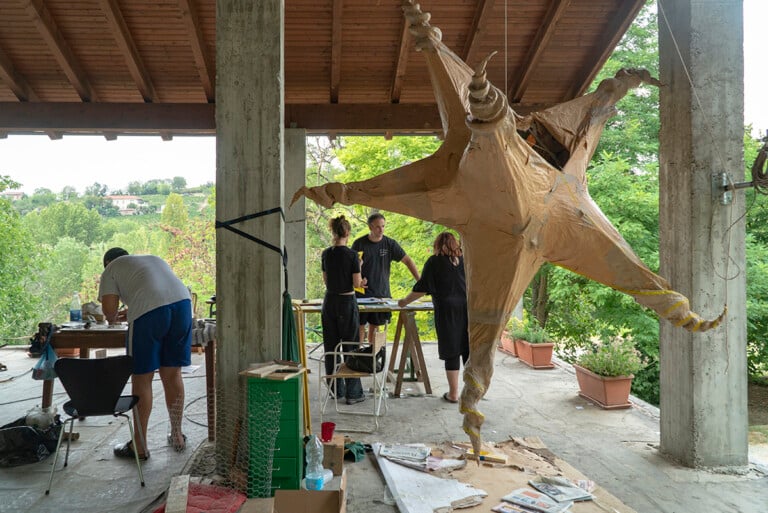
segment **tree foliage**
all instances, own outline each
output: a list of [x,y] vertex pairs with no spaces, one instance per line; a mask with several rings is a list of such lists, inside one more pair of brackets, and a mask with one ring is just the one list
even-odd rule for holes
[[87,209],[82,203],[64,202],[58,202],[39,211],[32,212],[24,217],[25,224],[39,244],[52,245],[61,237],[69,237],[86,245],[90,244],[101,239],[101,218],[97,212]]
[[[28,336],[35,331],[37,322],[48,321],[58,323],[67,320],[69,303],[74,292],[80,292],[83,301],[98,301],[98,280],[103,269],[102,257],[106,249],[115,246],[123,247],[133,254],[155,254],[167,260],[185,283],[200,297],[209,297],[215,293],[215,245],[213,197],[196,199],[205,206],[197,211],[200,215],[190,221],[182,197],[177,194],[169,202],[171,207],[164,221],[159,216],[103,217],[98,210],[86,208],[89,202],[109,201],[105,197],[92,194],[79,199],[73,188],[65,188],[60,197],[68,197],[71,201],[55,201],[47,206],[32,208],[21,200],[13,202],[0,200],[0,228],[4,234],[0,241],[3,257],[0,264],[0,337],[20,336],[15,342],[28,343]],[[42,199],[50,197],[50,191],[38,190],[32,197],[40,204]],[[5,177],[0,176],[0,189],[19,186]],[[106,187],[95,183],[91,192],[99,192],[106,191]],[[203,304],[197,308],[199,316],[205,314]]]
[[[34,266],[35,258],[34,242],[28,231],[25,230],[20,216],[7,200],[0,198],[0,230],[3,234],[0,238],[0,294],[0,339],[6,340],[22,336],[33,331],[35,323],[30,314],[37,311],[39,306],[39,298],[28,293],[28,286],[37,279]],[[0,192],[8,185],[14,186],[12,182],[0,176]]]
[[185,228],[189,220],[189,214],[181,195],[174,193],[168,195],[165,206],[161,215],[161,221],[168,226],[181,230]]

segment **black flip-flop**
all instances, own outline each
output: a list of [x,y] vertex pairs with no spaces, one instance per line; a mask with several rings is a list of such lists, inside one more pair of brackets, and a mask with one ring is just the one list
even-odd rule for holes
[[183,442],[183,444],[179,445],[178,445],[173,442],[173,438],[171,434],[168,434],[167,437],[168,444],[171,445],[176,452],[181,452],[185,451],[186,447],[187,438],[185,434],[182,434]]
[[448,397],[448,393],[447,392],[443,394],[442,399],[447,402],[452,403],[454,404],[460,402],[457,400],[453,400]]
[[[132,445],[132,441],[129,441],[122,444],[119,444],[114,447],[113,450],[114,455],[121,458],[127,458],[134,459],[135,457],[134,449]],[[149,460],[149,455],[148,453],[144,455],[139,454],[138,456],[139,460],[144,461]]]

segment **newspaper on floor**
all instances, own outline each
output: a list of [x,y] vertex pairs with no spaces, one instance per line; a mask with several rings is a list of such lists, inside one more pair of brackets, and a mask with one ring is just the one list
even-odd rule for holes
[[519,488],[502,497],[504,501],[523,506],[534,511],[544,513],[560,513],[568,510],[573,503],[571,502],[558,502],[554,500],[547,495],[538,491],[527,488]]
[[386,445],[381,446],[379,454],[391,461],[407,467],[425,472],[447,470],[461,468],[466,465],[466,460],[452,459],[434,457],[430,455],[431,449],[423,444],[396,444]]
[[430,448],[423,444],[386,444],[381,446],[379,454],[393,460],[405,460],[419,462],[426,462],[427,459],[431,452]]
[[539,491],[547,495],[558,502],[593,500],[593,495],[586,490],[574,484],[566,478],[562,477],[556,477],[539,476],[528,481],[530,485]]
[[491,508],[491,512],[500,513],[540,513],[536,510],[525,507],[507,502],[503,502]]

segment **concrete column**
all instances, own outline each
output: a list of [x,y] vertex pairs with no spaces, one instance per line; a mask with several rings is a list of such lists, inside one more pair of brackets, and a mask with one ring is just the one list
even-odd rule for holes
[[288,291],[293,299],[306,298],[306,265],[305,261],[306,249],[306,238],[305,233],[306,221],[304,196],[291,207],[288,207],[295,192],[305,184],[306,170],[306,129],[291,128],[285,130],[285,197],[284,201],[286,221],[285,230],[285,236],[288,258]]
[[[283,83],[283,34],[284,2],[280,0],[216,0],[216,63],[217,187],[216,218],[220,223],[283,205]],[[281,311],[283,284],[282,258],[280,253],[219,227],[217,233],[217,410],[216,442],[223,459],[231,458],[235,435],[244,424],[243,401],[245,397],[244,382],[237,373],[252,363],[279,358],[281,354]],[[282,250],[285,241],[282,217],[277,213],[239,223],[234,227]]]
[[725,172],[736,182],[744,177],[743,150],[743,25],[741,0],[678,0],[661,4],[659,14],[660,80],[664,85],[660,91],[661,132],[660,137],[660,274],[668,278],[674,288],[689,296],[693,310],[708,318],[715,318],[727,303],[728,317],[719,328],[705,333],[689,333],[662,320],[660,333],[661,383],[661,451],[692,467],[742,466],[747,464],[746,308],[745,303],[744,201],[742,193],[736,192],[732,205],[722,206],[712,193],[712,175]]

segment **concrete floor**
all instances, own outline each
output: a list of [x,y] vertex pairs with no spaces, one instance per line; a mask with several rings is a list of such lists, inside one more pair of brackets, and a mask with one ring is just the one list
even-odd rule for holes
[[[724,473],[687,469],[663,458],[656,449],[659,443],[659,414],[657,408],[638,400],[632,409],[607,411],[600,409],[578,396],[578,388],[572,367],[564,363],[551,370],[533,370],[513,357],[497,351],[494,374],[490,390],[478,407],[487,416],[482,432],[487,441],[502,441],[512,437],[537,436],[559,457],[572,465],[638,513],[765,513],[768,509],[768,451],[766,446],[750,447],[750,465]],[[372,435],[349,434],[355,439],[367,442],[395,443],[456,441],[469,440],[462,430],[457,405],[447,403],[440,398],[447,389],[443,368],[436,355],[436,344],[424,344],[432,385],[433,396],[419,396],[422,384],[412,384],[414,396],[389,401],[389,413],[381,420],[379,432]],[[348,513],[390,513],[398,511],[395,507],[385,504],[383,484],[371,460],[346,465],[350,484]],[[333,415],[327,419],[344,425],[358,424],[357,417]],[[487,498],[484,505],[467,511],[490,511],[495,499]],[[318,426],[319,418],[313,408],[313,427]]]
[[[768,511],[768,460],[765,447],[750,447],[750,465],[730,473],[686,469],[664,459],[656,449],[659,442],[658,409],[641,403],[628,410],[605,411],[578,397],[575,377],[567,364],[551,370],[532,370],[511,356],[497,352],[494,377],[487,397],[479,406],[487,418],[483,430],[486,441],[501,441],[513,436],[538,436],[553,452],[639,513],[718,513],[727,512],[755,513]],[[185,374],[188,405],[183,426],[191,448],[179,455],[166,446],[165,435],[168,428],[159,381],[155,384],[156,404],[148,437],[153,455],[144,465],[147,487],[140,488],[134,464],[113,459],[110,446],[128,437],[127,427],[110,419],[98,423],[108,427],[91,429],[97,418],[75,426],[81,433],[81,440],[74,444],[68,468],[57,471],[50,497],[43,496],[51,461],[0,470],[0,512],[65,512],[70,511],[132,513],[151,511],[150,505],[168,488],[171,478],[187,468],[194,451],[206,439],[203,356],[193,354],[193,364],[202,366],[191,374]],[[381,419],[378,433],[349,435],[362,442],[434,442],[466,440],[456,406],[439,399],[446,388],[444,374],[433,343],[424,345],[434,394],[423,396],[421,383],[406,383],[407,397],[389,400],[389,413]],[[396,507],[386,504],[383,481],[370,458],[348,465],[348,513],[396,513]],[[13,421],[39,402],[42,385],[27,374],[0,384],[0,425]],[[0,350],[0,361],[8,365],[8,371],[0,373],[0,380],[25,373],[34,362],[20,350],[4,348]],[[317,398],[317,362],[310,361],[312,428],[319,429]],[[327,417],[343,427],[359,427],[360,418],[333,414]],[[466,511],[489,512],[495,499],[488,498],[483,505]],[[57,384],[54,403],[62,404],[65,396]],[[353,407],[361,409],[370,408],[370,400]]]
[[[182,453],[177,453],[169,447],[166,440],[169,424],[160,383],[156,378],[154,385],[154,407],[148,431],[148,442],[152,456],[142,465],[146,487],[140,487],[137,469],[134,460],[116,460],[111,452],[113,446],[131,439],[125,420],[108,417],[94,417],[75,422],[75,431],[80,433],[79,440],[72,443],[68,466],[63,468],[65,446],[61,451],[49,497],[44,495],[53,458],[49,457],[38,463],[8,468],[0,468],[0,512],[33,513],[83,512],[88,513],[135,513],[143,511],[167,490],[173,476],[181,473],[195,453],[194,449],[207,438],[206,417],[204,356],[193,353],[192,364],[200,366],[195,372],[184,375],[187,408],[185,412],[184,431],[188,438],[188,449]],[[42,382],[33,380],[27,371],[37,362],[26,355],[26,347],[20,348],[0,348],[0,361],[9,368],[0,374],[0,380],[15,379],[0,383],[0,425],[4,425],[25,415],[29,409],[41,403]],[[58,380],[54,389],[53,402],[60,410],[67,396]],[[120,354],[121,350],[110,350],[110,354]]]

